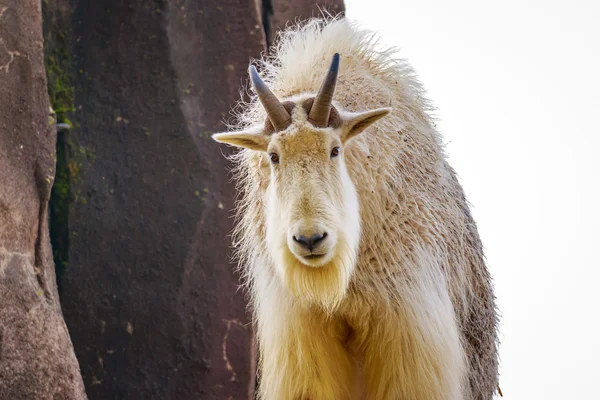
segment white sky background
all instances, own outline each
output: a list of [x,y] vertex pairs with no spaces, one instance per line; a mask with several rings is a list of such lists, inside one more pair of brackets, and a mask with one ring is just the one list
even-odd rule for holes
[[439,128],[448,143],[448,153],[470,200],[494,280],[501,314],[501,371],[500,384],[506,399],[600,399],[600,262],[596,253],[600,243],[600,159],[600,130],[597,125],[600,111],[600,2],[575,0],[570,2],[505,0],[501,2],[418,0],[345,0],[348,17],[382,34],[385,42],[401,48],[400,56],[409,60],[438,109]]

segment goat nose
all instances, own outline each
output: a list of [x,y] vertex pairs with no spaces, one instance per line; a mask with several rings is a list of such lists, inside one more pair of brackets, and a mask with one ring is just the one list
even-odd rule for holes
[[295,241],[300,244],[304,247],[311,251],[315,248],[316,245],[322,241],[327,237],[327,233],[325,232],[322,234],[318,234],[312,235],[309,239],[305,236],[301,235],[297,236],[293,236],[294,241]]

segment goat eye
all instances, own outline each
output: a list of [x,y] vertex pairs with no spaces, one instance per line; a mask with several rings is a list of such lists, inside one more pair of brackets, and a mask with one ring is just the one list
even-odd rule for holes
[[279,162],[279,158],[278,154],[274,153],[271,153],[269,154],[271,162],[274,164],[278,164]]
[[334,147],[331,152],[330,156],[331,158],[336,157],[339,155],[340,151],[340,147]]

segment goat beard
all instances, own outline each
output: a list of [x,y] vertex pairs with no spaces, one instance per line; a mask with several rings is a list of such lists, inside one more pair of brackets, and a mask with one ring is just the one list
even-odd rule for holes
[[354,269],[356,261],[356,252],[348,246],[338,242],[335,255],[332,260],[320,267],[309,267],[304,264],[286,247],[281,250],[279,274],[284,286],[299,303],[308,307],[318,306],[331,315],[340,305],[346,294]]

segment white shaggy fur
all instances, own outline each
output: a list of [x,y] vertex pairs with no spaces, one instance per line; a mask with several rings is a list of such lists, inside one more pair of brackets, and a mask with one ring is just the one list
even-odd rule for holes
[[[343,19],[315,20],[288,29],[280,37],[273,57],[263,61],[262,76],[278,98],[295,102],[292,126],[267,138],[260,133],[266,114],[257,99],[238,108],[238,123],[231,128],[259,137],[251,146],[217,134],[216,139],[248,148],[233,156],[240,193],[234,243],[251,296],[260,347],[260,395],[263,400],[421,399],[426,400],[491,399],[497,387],[497,320],[492,289],[477,231],[461,188],[443,153],[440,137],[433,127],[429,106],[411,68],[404,61],[393,58],[394,49],[377,52],[375,37]],[[345,122],[341,129],[311,127],[301,104],[317,91],[335,52],[342,56],[334,103]],[[290,238],[295,231],[309,228],[331,232],[323,251],[327,253],[322,262],[304,262]],[[391,106],[392,112],[350,140],[345,137],[354,121],[366,116],[353,113]],[[329,158],[329,148],[339,144],[343,151],[339,158]],[[269,152],[280,153],[281,164],[270,165]]]

